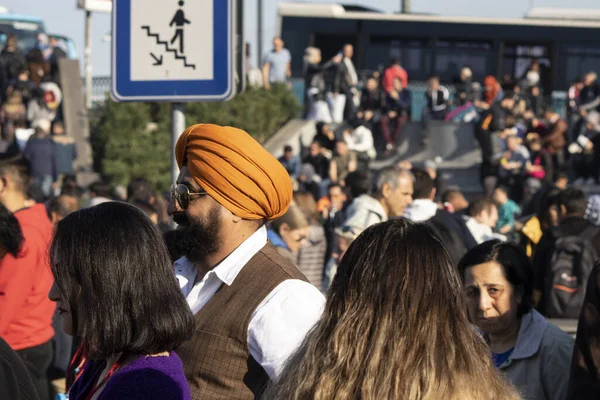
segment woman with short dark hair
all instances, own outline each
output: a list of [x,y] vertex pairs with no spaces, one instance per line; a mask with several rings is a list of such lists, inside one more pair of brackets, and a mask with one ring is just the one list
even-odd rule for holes
[[531,262],[522,248],[513,243],[504,243],[494,240],[479,245],[468,252],[459,263],[459,270],[463,280],[470,320],[481,330],[491,350],[495,364],[520,391],[525,400],[564,399],[568,388],[570,362],[573,348],[573,339],[533,309],[533,271]]
[[397,219],[372,226],[362,233],[350,246],[342,260],[327,295],[327,303],[322,317],[293,356],[288,361],[277,383],[268,390],[265,398],[293,400],[316,399],[322,400],[345,399],[465,400],[518,399],[516,393],[493,366],[485,343],[468,321],[459,276],[442,244],[428,226]]
[[0,261],[8,254],[9,254],[16,258],[18,255],[24,239],[18,220],[5,206],[0,203]]
[[50,250],[51,268],[56,281],[48,297],[56,302],[63,319],[63,329],[67,333],[81,338],[81,351],[88,361],[81,375],[70,390],[70,399],[190,399],[190,391],[184,375],[181,361],[173,350],[190,337],[194,326],[193,316],[178,286],[164,241],[159,231],[142,211],[125,203],[109,202],[73,213],[59,223]]

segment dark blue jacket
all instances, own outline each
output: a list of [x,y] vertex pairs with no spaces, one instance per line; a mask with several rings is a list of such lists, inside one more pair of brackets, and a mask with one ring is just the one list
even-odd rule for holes
[[40,138],[32,137],[28,142],[24,151],[24,155],[29,161],[31,165],[31,175],[34,177],[39,177],[49,175],[56,177],[55,152],[54,142],[50,137]]
[[400,115],[405,111],[407,115],[411,115],[412,98],[411,91],[404,89],[399,94],[399,98],[395,99],[388,94],[386,98],[386,112],[394,111]]
[[76,157],[76,149],[74,141],[68,137],[64,136],[54,138],[55,150],[55,154],[56,174],[73,174],[73,162]]

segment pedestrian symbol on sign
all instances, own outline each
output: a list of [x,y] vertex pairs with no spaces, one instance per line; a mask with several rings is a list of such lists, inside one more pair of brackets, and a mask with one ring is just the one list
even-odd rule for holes
[[[184,29],[185,24],[190,24],[190,21],[186,19],[183,9],[180,8],[176,13],[170,24],[172,27],[174,23],[177,27],[176,32],[172,39],[170,43],[174,44],[179,37],[179,53],[184,54]],[[179,1],[179,6],[182,7],[184,6],[184,1]]]
[[[191,24],[191,22],[185,18],[184,10],[180,8],[176,12],[168,27],[176,26],[175,34],[170,41],[171,45],[175,44],[178,39],[179,41],[179,49],[169,46],[169,42],[162,40],[158,33],[154,33],[149,25],[144,25],[140,27],[146,31],[148,36],[156,38],[156,44],[164,46],[167,52],[172,52],[177,60],[182,60],[185,68],[196,69],[196,65],[188,62],[184,52],[184,26],[187,24]],[[154,61],[153,66],[162,66],[163,62],[163,56],[157,57],[152,51],[150,55]],[[182,0],[178,2],[180,7],[184,6],[184,1]]]

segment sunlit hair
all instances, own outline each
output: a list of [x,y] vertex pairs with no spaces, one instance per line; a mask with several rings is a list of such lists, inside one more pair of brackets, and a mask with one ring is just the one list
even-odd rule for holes
[[321,50],[315,47],[308,47],[305,49],[304,56],[304,63],[307,64],[311,64],[315,62],[316,57],[320,55],[321,54]]
[[520,398],[493,366],[487,345],[468,322],[461,281],[441,243],[426,225],[415,224],[399,219],[376,225],[366,230],[350,247],[342,260],[327,296],[327,302],[322,318],[288,362],[278,382],[267,390],[266,399],[350,399],[455,400],[516,399]]
[[291,205],[286,213],[282,216],[276,219],[271,222],[271,226],[276,233],[279,233],[282,225],[286,224],[289,228],[291,230],[303,229],[309,226],[309,224],[305,216],[300,208],[296,205]]
[[296,192],[293,196],[294,200],[298,207],[302,212],[305,216],[309,224],[317,224],[320,214],[317,208],[317,204],[312,194],[305,192]]

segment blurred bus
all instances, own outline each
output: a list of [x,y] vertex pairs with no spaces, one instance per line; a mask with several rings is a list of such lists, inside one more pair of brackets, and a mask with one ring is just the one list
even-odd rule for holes
[[387,14],[363,7],[332,4],[286,3],[279,4],[278,22],[281,35],[292,55],[292,69],[294,77],[302,77],[304,49],[309,46],[321,48],[324,61],[338,53],[346,42],[355,46],[354,62],[359,71],[380,70],[388,66],[392,57],[399,58],[411,81],[425,81],[430,74],[439,75],[443,83],[451,84],[457,78],[462,67],[467,66],[472,69],[475,79],[481,81],[486,75],[494,75],[500,79],[507,74],[519,81],[525,75],[534,60],[541,65],[542,89],[548,94],[556,90],[562,91],[568,89],[570,82],[588,71],[600,71],[600,13],[595,19],[585,10],[552,13],[534,12],[522,19],[474,18],[411,14]]
[[21,52],[25,55],[35,47],[39,34],[45,34],[49,36],[56,37],[61,44],[68,57],[73,59],[77,57],[74,43],[71,39],[64,36],[49,34],[46,31],[44,23],[42,19],[37,17],[9,13],[6,8],[0,7],[0,47],[4,47],[7,37],[11,35],[15,35],[17,39],[17,46]]

